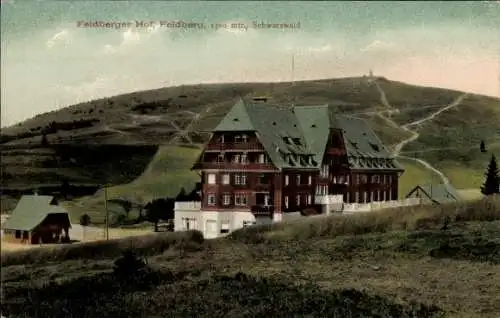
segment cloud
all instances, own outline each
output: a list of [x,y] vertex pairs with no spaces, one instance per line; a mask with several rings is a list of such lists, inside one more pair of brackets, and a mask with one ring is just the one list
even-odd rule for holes
[[62,43],[66,44],[69,43],[69,31],[66,29],[64,29],[56,33],[46,42],[46,46],[50,49],[56,45],[58,43]]
[[366,52],[383,51],[387,51],[395,48],[397,46],[392,42],[390,42],[378,40],[375,40],[368,45],[360,49],[361,52]]

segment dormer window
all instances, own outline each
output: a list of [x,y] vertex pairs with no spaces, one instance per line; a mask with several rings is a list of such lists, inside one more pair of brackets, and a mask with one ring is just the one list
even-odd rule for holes
[[258,162],[262,164],[262,163],[266,163],[266,158],[265,154],[259,154],[258,161]]
[[243,143],[249,142],[248,141],[248,136],[246,135],[242,135],[241,140]]
[[370,143],[370,145],[374,151],[379,152],[380,150],[379,146],[373,143]]
[[237,142],[241,142],[241,136],[239,135],[235,135],[234,138],[234,142],[239,143]]

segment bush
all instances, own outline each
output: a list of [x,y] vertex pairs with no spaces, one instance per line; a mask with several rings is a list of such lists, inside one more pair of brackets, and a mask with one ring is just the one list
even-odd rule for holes
[[59,262],[67,260],[88,259],[111,259],[122,255],[125,250],[133,249],[136,255],[147,256],[161,254],[167,250],[173,248],[182,250],[187,249],[192,250],[196,248],[200,248],[204,241],[203,234],[197,231],[188,231],[184,232],[168,232],[103,241],[99,241],[84,243],[79,243],[49,247],[42,247],[34,249],[8,252],[1,252],[2,266],[29,264],[37,264],[49,262]]

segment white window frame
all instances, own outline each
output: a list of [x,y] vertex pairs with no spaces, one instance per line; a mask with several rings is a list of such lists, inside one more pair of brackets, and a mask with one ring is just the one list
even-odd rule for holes
[[380,202],[381,201],[381,197],[380,190],[377,190],[377,202]]
[[309,193],[307,196],[307,204],[310,205],[312,204],[312,197]]
[[299,185],[301,184],[301,176],[299,173],[296,177],[296,184]]
[[241,136],[241,138],[243,143],[249,142],[248,141],[248,136],[244,134]]
[[222,220],[221,223],[220,235],[221,234],[225,234],[230,232],[230,222],[226,220]]
[[258,162],[262,164],[265,163],[266,163],[265,154],[259,154],[258,161]]
[[236,194],[235,195],[235,205],[238,206],[246,206],[248,203],[248,199],[247,194],[242,193],[238,193]]
[[364,191],[363,192],[363,203],[367,203],[368,201],[368,194],[366,190]]
[[240,163],[240,156],[241,155],[237,154],[233,156],[233,163]]
[[301,198],[300,194],[297,194],[296,197],[296,205],[299,206],[300,206],[301,202],[301,200],[300,202]]
[[[207,194],[207,205],[211,206],[215,206],[217,203],[217,201],[216,194],[212,193],[208,193],[210,194]],[[213,203],[212,200],[209,199],[213,198]]]
[[309,174],[308,179],[308,185],[312,185],[312,176],[313,175]]
[[222,184],[226,185],[230,184],[230,174],[224,174],[222,177]]
[[216,184],[216,174],[212,173],[209,173],[207,176],[207,183],[210,184]]
[[231,194],[229,193],[224,193],[222,196],[222,202],[224,206],[226,206],[230,205],[231,201]]
[[355,203],[359,203],[360,199],[359,191],[355,191]]
[[240,158],[240,163],[248,163],[248,154],[245,153],[241,155]]
[[238,185],[246,185],[247,181],[247,177],[246,174],[238,173],[237,172],[234,176],[235,180],[235,184]]
[[288,186],[289,184],[289,176],[287,175],[285,175],[285,186]]
[[289,207],[289,198],[288,196],[284,196],[284,200],[285,208],[288,209]]

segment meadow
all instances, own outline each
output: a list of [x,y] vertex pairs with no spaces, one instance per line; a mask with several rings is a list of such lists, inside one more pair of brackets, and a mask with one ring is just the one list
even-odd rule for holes
[[139,237],[6,253],[2,251],[2,314],[11,317],[23,316],[38,317],[67,316],[77,317],[94,316],[149,316],[256,317],[268,314],[279,318],[293,315],[345,317],[497,317],[500,312],[500,239],[500,200],[499,196],[477,201],[452,205],[418,206],[347,216],[321,216],[263,226],[248,227],[231,233],[228,237],[205,241],[199,232],[162,233]]

